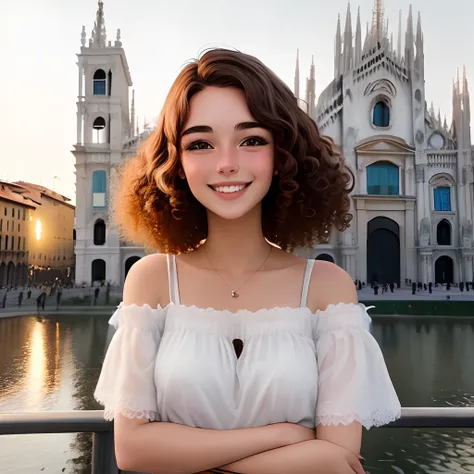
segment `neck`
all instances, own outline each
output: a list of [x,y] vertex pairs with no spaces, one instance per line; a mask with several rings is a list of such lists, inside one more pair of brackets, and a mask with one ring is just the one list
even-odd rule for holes
[[238,219],[232,220],[226,220],[208,211],[208,236],[202,250],[206,255],[213,269],[238,274],[253,270],[267,257],[270,247],[263,234],[261,220],[261,206],[256,206],[253,210]]

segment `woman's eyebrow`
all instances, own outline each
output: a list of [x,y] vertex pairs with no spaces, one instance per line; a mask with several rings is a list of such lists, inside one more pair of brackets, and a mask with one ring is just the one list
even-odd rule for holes
[[183,136],[186,135],[193,133],[212,133],[213,131],[213,129],[209,126],[201,125],[197,125],[199,126],[194,126],[187,129],[182,133]]
[[[182,134],[183,136],[194,133],[212,133],[213,131],[212,127],[205,125],[196,125],[198,126],[193,126],[185,130]],[[243,122],[236,124],[234,128],[238,131],[251,129],[256,128],[266,128],[258,122],[248,121],[247,122]]]

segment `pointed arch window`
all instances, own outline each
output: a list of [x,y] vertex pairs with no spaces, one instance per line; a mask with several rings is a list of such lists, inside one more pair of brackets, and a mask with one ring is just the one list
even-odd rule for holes
[[367,167],[367,193],[370,195],[399,195],[399,167],[389,162],[377,162]]
[[93,95],[106,95],[106,74],[104,70],[103,69],[99,69],[95,71],[93,78]]
[[93,172],[92,181],[94,182],[92,183],[93,191],[93,208],[102,208],[106,206],[106,172],[103,170],[97,170]]
[[375,105],[373,111],[373,125],[377,127],[384,128],[388,127],[390,124],[390,108],[385,100],[379,100]]
[[449,186],[439,186],[434,189],[434,207],[435,211],[451,211],[451,190]]

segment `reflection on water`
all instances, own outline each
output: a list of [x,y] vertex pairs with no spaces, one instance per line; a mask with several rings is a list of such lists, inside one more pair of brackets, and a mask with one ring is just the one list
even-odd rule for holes
[[[474,406],[474,319],[457,319],[395,318],[376,319],[373,325],[373,334],[381,346],[394,384],[403,406]],[[373,474],[378,473],[420,474],[433,473],[474,473],[474,430],[459,430],[380,429],[369,431],[364,437],[363,455],[367,458],[366,471]]]
[[[92,398],[107,342],[107,316],[67,316],[41,318],[35,316],[0,320],[0,412],[56,411],[100,408]],[[404,406],[474,406],[474,319],[447,319],[386,318],[374,320],[373,333],[380,344],[397,391]],[[367,460],[365,468],[369,474],[394,473],[402,474],[433,473],[474,473],[474,430],[443,430],[373,429],[364,436],[363,454]],[[39,472],[50,473],[87,473],[90,460],[90,435],[34,435],[2,437],[0,445],[1,474],[30,474]]]
[[[0,320],[0,412],[62,411],[100,408],[93,399],[92,394],[99,372],[106,345],[107,317],[81,316],[54,316],[47,318],[32,316]],[[1,474],[25,474],[36,473],[41,470],[45,473],[87,473],[90,462],[90,434],[63,434],[51,435],[2,436],[0,446]]]

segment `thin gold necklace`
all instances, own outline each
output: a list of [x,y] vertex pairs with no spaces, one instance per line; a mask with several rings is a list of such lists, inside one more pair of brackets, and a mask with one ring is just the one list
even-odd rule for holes
[[[273,246],[270,246],[270,250],[261,264],[247,279],[239,288],[243,288],[256,273],[261,269],[268,259],[269,258],[273,248]],[[238,289],[233,289],[233,288],[227,281],[221,273],[216,269],[215,270],[215,271],[218,275],[224,282],[229,288],[231,291],[231,296],[234,298],[238,298],[240,295]],[[209,257],[208,259],[208,260],[210,264]]]

